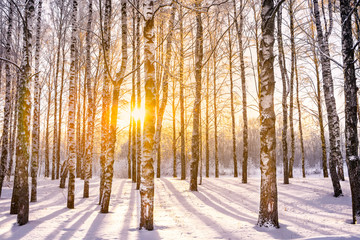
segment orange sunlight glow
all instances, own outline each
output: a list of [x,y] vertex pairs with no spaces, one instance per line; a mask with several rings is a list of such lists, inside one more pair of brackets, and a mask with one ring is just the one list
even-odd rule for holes
[[145,114],[145,113],[144,109],[140,108],[142,109],[135,108],[132,113],[132,115],[135,120],[136,121],[140,119],[142,121],[143,121]]

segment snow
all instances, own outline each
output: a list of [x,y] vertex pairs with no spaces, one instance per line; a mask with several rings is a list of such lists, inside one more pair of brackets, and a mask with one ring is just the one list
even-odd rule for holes
[[358,160],[358,156],[350,156],[349,159],[349,161],[357,161]]
[[154,231],[138,230],[139,223],[140,199],[139,193],[129,179],[114,178],[111,200],[108,214],[99,214],[98,196],[99,178],[90,179],[90,196],[87,200],[82,198],[83,182],[76,178],[75,209],[66,209],[67,189],[60,189],[57,181],[53,181],[43,178],[39,179],[38,202],[30,204],[30,223],[20,227],[16,223],[16,215],[9,215],[9,211],[12,189],[5,185],[0,203],[0,239],[143,239],[268,239],[360,239],[359,226],[351,224],[351,199],[348,181],[341,182],[344,196],[337,198],[333,197],[331,180],[312,175],[309,179],[290,179],[291,185],[284,185],[281,178],[278,179],[278,202],[280,229],[265,228],[256,226],[258,215],[260,178],[250,176],[248,184],[242,184],[240,178],[222,177],[218,179],[210,178],[203,178],[203,185],[198,187],[198,192],[189,192],[189,182],[171,178],[155,179]]

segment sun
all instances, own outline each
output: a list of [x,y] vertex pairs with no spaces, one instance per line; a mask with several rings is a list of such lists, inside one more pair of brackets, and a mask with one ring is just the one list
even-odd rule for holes
[[142,122],[145,116],[145,112],[144,109],[135,108],[132,112],[132,115],[135,120],[136,121],[140,119]]

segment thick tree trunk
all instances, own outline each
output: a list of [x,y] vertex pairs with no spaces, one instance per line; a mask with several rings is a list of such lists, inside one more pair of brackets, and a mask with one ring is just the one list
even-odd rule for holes
[[155,46],[154,42],[155,38],[154,29],[154,0],[145,0],[144,3],[145,24],[144,29],[144,59],[145,81],[145,115],[143,137],[143,159],[141,163],[141,180],[140,193],[141,201],[140,224],[140,229],[144,228],[148,230],[153,230],[153,219],[154,197],[154,158],[155,154],[154,150],[155,140],[155,123],[156,117],[155,113],[156,99],[155,74],[154,58],[155,52]]
[[277,199],[276,166],[276,145],[275,122],[276,118],[274,110],[274,96],[275,84],[273,64],[274,58],[273,50],[274,40],[274,19],[275,9],[273,0],[262,0],[261,16],[262,20],[261,28],[262,30],[262,36],[260,42],[260,81],[260,102],[259,106],[260,110],[260,142],[261,146],[260,151],[261,176],[260,197],[260,206],[258,224],[259,226],[279,228],[278,216]]
[[[202,70],[203,48],[203,31],[201,13],[196,11],[196,28],[195,51],[195,79],[196,83],[195,92],[195,98],[193,112],[193,124],[192,139],[191,148],[192,154],[190,166],[190,191],[197,191],[197,182],[199,159],[199,144],[200,138],[199,140],[200,125],[201,87],[201,74]],[[195,3],[195,8],[200,9],[203,0],[197,0]]]
[[127,0],[121,0],[121,16],[122,48],[122,55],[121,66],[120,71],[116,74],[116,79],[113,83],[113,97],[112,101],[111,114],[111,118],[109,138],[109,143],[106,157],[105,166],[104,186],[101,204],[101,213],[108,213],[109,206],[111,193],[113,174],[113,168],[115,151],[117,126],[118,104],[120,89],[122,82],[123,82],[126,68],[127,58],[127,11],[126,6]]
[[31,46],[33,32],[31,27],[33,23],[33,19],[35,14],[35,5],[33,0],[27,0],[25,6],[24,21],[23,31],[24,29],[23,38],[23,47],[24,57],[21,66],[21,75],[19,84],[18,121],[18,130],[16,152],[17,159],[16,162],[16,176],[17,180],[13,183],[18,185],[14,187],[14,191],[18,188],[18,208],[17,223],[22,226],[28,222],[29,212],[29,199],[28,176],[28,167],[30,155],[30,129],[31,107],[30,84],[32,72],[31,71],[31,58],[32,44]]
[[357,129],[357,91],[354,61],[354,53],[351,20],[352,4],[351,6],[350,0],[344,0],[340,2],[342,34],[342,49],[345,83],[344,81],[345,104],[345,126],[346,148],[346,159],[348,170],[352,199],[352,203],[353,223],[356,224],[360,219],[360,160],[358,154],[358,147],[359,143]]
[[111,10],[112,12],[111,0],[105,0],[104,26],[103,33],[102,46],[104,53],[104,76],[102,95],[102,106],[101,129],[101,147],[100,164],[101,168],[100,183],[99,205],[101,204],[103,191],[104,181],[104,174],[106,157],[108,148],[109,138],[109,132],[110,128],[109,124],[110,118],[110,82],[109,71],[108,67],[110,47],[111,31]]
[[282,143],[283,166],[284,184],[289,184],[289,172],[288,153],[287,132],[288,124],[287,126],[288,121],[287,120],[288,116],[287,112],[288,108],[287,101],[288,91],[287,86],[288,82],[288,78],[286,68],[286,63],[283,45],[282,34],[282,6],[280,6],[277,15],[277,33],[278,49],[279,55],[278,59],[281,73],[282,83],[282,104],[283,114]]
[[[1,197],[3,182],[5,178],[6,173],[6,169],[9,153],[9,146],[8,142],[10,129],[9,129],[11,113],[11,84],[12,80],[9,63],[5,63],[6,81],[5,93],[4,116],[2,135],[1,144],[1,154],[0,177],[0,197]],[[8,25],[6,40],[6,58],[11,60],[11,38],[12,34],[13,16],[13,5],[11,1],[9,1]]]
[[[37,177],[39,157],[40,137],[40,98],[41,100],[40,91],[39,74],[34,75],[34,108],[33,119],[32,142],[31,166],[31,176],[32,180],[31,189],[31,202],[37,202]],[[35,58],[35,73],[39,72],[39,60],[40,50],[41,18],[42,4],[42,0],[40,0],[38,4],[38,10],[36,31],[36,35]]]
[[[313,0],[313,7],[316,27],[317,29],[317,39],[320,50],[323,82],[323,86],[327,111],[329,133],[330,151],[330,157],[329,161],[330,173],[332,181],[334,192],[335,197],[342,195],[342,192],[338,174],[336,170],[339,161],[342,161],[342,158],[340,150],[340,137],[339,118],[337,114],[334,93],[333,81],[331,71],[331,66],[329,58],[330,54],[328,42],[328,38],[330,31],[324,36],[321,24],[319,8],[318,4],[318,0]],[[329,1],[330,14],[332,14],[331,5],[331,1]],[[329,19],[332,19],[331,15]]]
[[67,158],[69,172],[68,189],[68,194],[67,207],[71,209],[74,208],[75,180],[75,168],[76,154],[75,131],[75,124],[76,92],[75,84],[76,72],[76,54],[77,36],[76,38],[77,32],[76,24],[77,20],[77,12],[78,4],[77,0],[73,0],[72,5],[71,25],[72,27],[71,38],[70,55],[71,61],[70,70],[69,93],[68,131],[68,160]]

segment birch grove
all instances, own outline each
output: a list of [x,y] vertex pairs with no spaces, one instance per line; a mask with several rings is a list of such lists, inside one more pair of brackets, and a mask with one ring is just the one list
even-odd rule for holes
[[[360,5],[357,1],[241,0],[120,0],[63,0],[5,0],[0,3],[0,169],[0,205],[9,205],[10,214],[17,214],[17,224],[21,226],[31,222],[45,221],[36,214],[53,210],[54,205],[40,208],[45,201],[67,207],[55,212],[60,216],[80,210],[87,214],[94,211],[108,223],[109,216],[116,216],[124,222],[122,234],[136,220],[136,228],[127,237],[142,229],[155,233],[164,230],[158,223],[164,220],[178,228],[182,218],[198,218],[211,227],[219,225],[215,217],[205,216],[203,211],[209,207],[242,223],[245,218],[259,227],[282,229],[290,223],[282,215],[299,214],[282,199],[297,198],[296,189],[306,183],[311,190],[319,180],[324,186],[308,201],[319,213],[325,209],[324,204],[336,203],[350,212],[339,215],[350,218],[352,224],[358,223],[360,214],[360,182],[358,121],[360,114],[358,86],[360,51]],[[256,204],[259,208],[251,210],[254,214],[247,216],[225,202],[230,201],[247,209],[247,202]],[[256,186],[259,190],[257,199],[238,199],[241,194]],[[98,224],[96,214],[83,221],[92,228]],[[44,194],[45,190],[63,194],[61,201]],[[169,201],[181,207],[181,214],[168,207]],[[113,214],[123,207],[127,200],[126,213],[120,216]],[[228,184],[234,184],[241,193],[234,193]],[[88,203],[94,204],[93,210],[86,207]],[[351,223],[345,219],[338,222]]]

